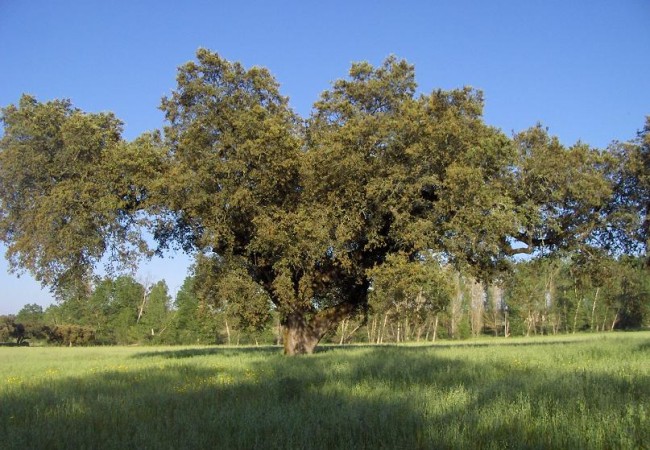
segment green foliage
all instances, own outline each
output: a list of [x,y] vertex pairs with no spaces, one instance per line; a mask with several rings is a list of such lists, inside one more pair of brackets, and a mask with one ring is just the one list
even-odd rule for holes
[[613,322],[613,328],[620,329],[636,329],[650,326],[650,275],[647,269],[647,261],[637,258],[626,258],[614,266],[615,273],[608,279],[609,287],[605,292],[605,300],[611,311],[616,311]]
[[612,223],[602,214],[612,195],[613,187],[605,167],[606,155],[581,143],[576,144],[569,148],[562,146],[557,138],[549,136],[547,131],[538,126],[515,135],[513,141],[518,150],[518,159],[514,176],[514,197],[521,230],[514,237],[528,246],[529,250],[540,248],[547,250],[574,250],[588,244],[597,243],[600,235]]
[[122,123],[111,113],[89,114],[81,112],[65,100],[41,103],[25,94],[17,106],[11,105],[0,110],[0,118],[4,127],[4,135],[0,141],[0,239],[8,245],[7,256],[12,270],[28,270],[43,284],[59,292],[87,277],[102,257],[107,256],[114,262],[131,263],[147,248],[135,225],[142,220],[135,213],[143,208],[147,197],[147,189],[144,184],[151,178],[155,179],[158,168],[157,150],[144,144],[145,137],[129,145],[121,140]]
[[32,304],[27,304],[17,313],[16,318],[17,321],[25,323],[43,323],[44,312],[42,306],[34,303]]
[[[368,272],[372,279],[368,312],[344,319],[323,338],[330,343],[379,343],[449,339],[465,339],[487,333],[499,336],[575,333],[585,331],[599,332],[617,329],[634,329],[650,325],[650,279],[642,258],[610,258],[603,254],[577,254],[570,258],[543,258],[515,263],[512,272],[498,283],[487,286],[444,265],[430,254],[410,257],[402,253],[389,256],[384,264]],[[165,282],[157,282],[147,288],[130,277],[107,278],[97,283],[86,297],[73,296],[39,314],[39,305],[27,305],[21,312],[21,317],[33,312],[42,317],[40,322],[21,321],[25,338],[32,340],[47,339],[43,326],[72,325],[87,327],[95,332],[94,344],[269,344],[277,342],[278,315],[264,291],[244,271],[214,266],[216,259],[206,257],[195,266],[194,275],[186,279],[171,306]],[[4,334],[9,337],[14,329],[12,325]]]
[[15,319],[17,324],[21,324],[23,326],[24,332],[21,339],[38,340],[43,340],[47,338],[47,329],[45,325],[45,315],[42,306],[35,304],[26,304],[18,313]]
[[170,313],[171,299],[168,293],[168,288],[164,280],[145,288],[138,310],[138,317],[136,320],[136,327],[140,340],[146,337],[149,342],[164,342],[166,333],[171,321]]
[[0,316],[0,342],[8,342],[15,339],[18,340],[24,337],[24,326],[17,323],[14,316]]
[[216,344],[217,324],[216,315],[212,309],[205,302],[201,302],[195,293],[194,287],[195,281],[195,277],[187,277],[177,294],[174,305],[175,311],[172,330],[175,336],[174,341],[180,344]]
[[[0,316],[0,343],[6,343],[15,340],[16,345],[29,345],[29,341],[34,340],[47,340],[49,328],[40,320],[38,316],[25,316],[24,313],[21,320],[18,316],[8,315],[10,316]],[[41,306],[35,305],[27,305],[21,312],[27,311],[40,308]],[[29,321],[23,321],[23,319],[29,319]]]
[[372,279],[372,290],[370,298],[370,306],[374,314],[389,316],[395,321],[406,320],[407,325],[403,333],[408,339],[408,326],[420,327],[446,308],[454,291],[451,281],[449,271],[444,269],[437,260],[429,255],[417,257],[411,261],[405,254],[397,254],[389,256],[384,264],[369,272]]
[[222,314],[236,323],[237,328],[247,331],[262,331],[269,323],[271,319],[271,310],[272,304],[268,295],[261,286],[254,281],[241,267],[230,268],[224,265],[215,268],[215,259],[199,258],[195,267],[196,279],[194,283],[196,294],[202,301],[213,306],[216,312]]
[[541,259],[518,263],[507,282],[506,298],[513,324],[513,334],[554,334],[562,332],[597,331],[638,328],[646,325],[650,308],[650,275],[645,267],[643,259],[629,257],[616,259],[597,253],[577,253],[570,259]]
[[12,325],[14,321],[14,317],[10,316],[0,316],[0,342],[6,342],[10,337],[13,330],[13,326]]
[[642,129],[636,139],[625,143],[615,142],[611,145],[610,175],[615,187],[614,196],[607,212],[616,226],[611,228],[606,236],[610,242],[625,251],[645,252],[646,258],[646,264],[650,264],[647,253],[650,246],[650,178],[650,127],[650,116],[648,116]]
[[94,330],[88,327],[73,325],[60,325],[48,330],[48,342],[66,346],[88,345],[94,342],[95,336]]

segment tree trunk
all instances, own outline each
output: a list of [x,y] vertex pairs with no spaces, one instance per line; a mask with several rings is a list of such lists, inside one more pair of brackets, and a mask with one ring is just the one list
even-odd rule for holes
[[346,323],[347,323],[346,319],[342,319],[340,327],[341,327],[341,335],[339,343],[339,345],[343,345],[344,341],[345,341]]
[[385,332],[387,325],[388,319],[388,315],[387,312],[384,316],[384,319],[382,327],[379,332],[377,343],[380,344],[382,344],[384,339]]
[[355,310],[355,305],[351,303],[343,303],[315,313],[310,313],[302,311],[296,311],[285,316],[281,321],[283,336],[284,355],[290,355],[311,354],[322,338],[330,329],[334,329],[342,319],[347,318]]
[[595,323],[595,315],[599,293],[600,288],[598,286],[595,293],[593,304],[592,307],[591,322],[590,326],[592,331],[594,331]]
[[531,333],[532,326],[534,322],[533,316],[531,310],[529,310],[528,313],[528,315],[526,319],[527,330],[526,333],[526,337],[529,337]]
[[458,338],[458,327],[462,317],[464,297],[463,290],[461,284],[461,278],[459,272],[454,272],[454,281],[456,289],[456,295],[453,296],[451,302],[451,307],[449,329],[450,338],[454,339]]
[[572,331],[574,335],[576,332],[578,316],[580,309],[582,300],[581,299],[580,300],[578,295],[577,280],[574,280],[574,293],[576,300],[577,304],[573,322],[573,329]]
[[471,282],[470,294],[471,298],[470,317],[471,328],[473,337],[478,337],[482,332],[484,324],[483,323],[485,308],[484,302],[485,294],[483,283],[473,279]]
[[416,342],[420,342],[421,340],[422,335],[426,327],[427,329],[428,325],[428,322],[425,322],[416,328],[415,337]]
[[611,326],[610,331],[614,331],[616,323],[618,322],[619,318],[619,311],[617,311],[612,322]]
[[375,342],[375,333],[376,329],[377,317],[375,314],[373,317],[373,319],[370,327],[368,327],[368,342],[371,343]]
[[581,305],[581,301],[579,301],[577,305],[574,317],[573,324],[573,328],[572,333],[575,334],[577,330],[577,324],[578,316],[580,309]]
[[412,334],[411,325],[408,316],[404,319],[404,323],[402,335],[402,342],[406,342],[411,340],[411,332]]
[[288,355],[311,354],[322,337],[317,334],[303,314],[295,313],[288,316],[282,320],[284,354]]
[[[348,332],[345,340],[343,343],[345,344],[350,342],[354,334],[360,329],[363,324],[364,323],[359,323],[352,331]],[[349,320],[348,323],[347,327],[349,327]]]
[[136,324],[138,324],[142,317],[147,300],[148,300],[149,290],[146,286],[144,290],[142,301],[140,307],[138,311],[138,315],[137,317]]
[[436,341],[438,325],[439,323],[439,318],[438,314],[436,314],[435,319],[433,331],[433,337],[432,342],[434,342]]
[[228,321],[229,320],[225,319],[225,326],[227,337],[227,341],[228,345],[231,345],[231,335],[229,326]]

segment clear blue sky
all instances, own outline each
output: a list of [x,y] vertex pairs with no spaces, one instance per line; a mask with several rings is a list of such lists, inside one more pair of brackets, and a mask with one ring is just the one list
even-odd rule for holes
[[[314,102],[333,80],[346,76],[351,62],[365,60],[378,65],[390,53],[414,63],[421,92],[469,85],[485,91],[485,121],[510,134],[541,122],[567,146],[578,140],[602,148],[612,141],[632,139],[650,112],[650,0],[426,1],[241,1],[33,0],[0,0],[0,106],[16,103],[22,93],[30,93],[42,101],[69,97],[75,106],[89,112],[112,111],[125,122],[125,138],[131,140],[143,132],[163,126],[158,102],[174,88],[176,67],[194,58],[195,50],[202,46],[247,66],[266,66],[276,77],[295,110],[307,117]],[[27,274],[19,278],[8,273],[6,260],[0,258],[0,314],[15,313],[26,303],[50,304],[52,298]],[[166,279],[172,291],[178,289],[186,274],[187,258],[180,256],[170,260],[156,260],[141,270],[141,279]]]

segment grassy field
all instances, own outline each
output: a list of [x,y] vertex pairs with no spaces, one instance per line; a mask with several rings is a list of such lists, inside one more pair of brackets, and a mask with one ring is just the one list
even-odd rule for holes
[[441,343],[431,346],[325,347],[315,355],[293,358],[282,357],[278,348],[153,347],[57,348],[0,348],[0,449],[97,449],[260,448],[264,449],[495,448],[614,448],[641,449],[650,447],[650,332],[629,333]]

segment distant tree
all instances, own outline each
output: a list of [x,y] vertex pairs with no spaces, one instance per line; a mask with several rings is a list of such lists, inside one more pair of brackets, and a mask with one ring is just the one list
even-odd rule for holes
[[145,287],[130,276],[120,276],[112,282],[110,305],[111,312],[108,327],[113,333],[114,338],[117,343],[124,344],[136,342],[143,337],[143,332],[136,327],[139,310],[142,300],[145,295]]
[[16,339],[16,344],[20,345],[25,338],[25,328],[23,324],[16,322],[15,316],[11,315],[7,316],[0,316],[0,342],[7,342],[11,339]]
[[48,330],[49,342],[67,346],[84,345],[88,345],[93,343],[95,338],[95,333],[91,328],[77,325],[58,325]]
[[38,324],[43,322],[44,316],[44,312],[43,307],[35,303],[31,304],[27,304],[20,310],[16,316],[16,320],[23,323],[29,323]]
[[272,302],[262,286],[254,282],[248,273],[239,267],[232,268],[216,259],[199,257],[195,266],[195,292],[199,299],[206,304],[210,305],[213,309],[224,322],[228,343],[231,344],[231,330],[235,329],[248,332],[260,332],[270,324],[272,316],[271,312]]
[[93,331],[92,342],[104,344],[123,344],[136,343],[154,339],[157,342],[161,341],[160,334],[166,330],[171,320],[171,301],[165,281],[160,281],[152,284],[147,288],[131,276],[123,275],[115,278],[107,277],[95,281],[94,285],[89,286],[84,294],[80,290],[62,291],[58,305],[50,306],[43,316],[46,323],[52,326],[65,326],[72,325]]
[[[536,260],[522,261],[516,264],[512,273],[506,278],[505,287],[505,297],[510,317],[513,323],[513,332],[527,335],[548,333],[549,329],[553,332],[558,332],[561,323],[566,324],[568,312],[561,313],[561,303],[556,293],[558,268],[561,264],[558,260],[541,258]],[[575,284],[572,280],[569,285],[572,306],[576,303],[573,290]]]
[[611,325],[611,329],[635,329],[650,326],[650,272],[647,268],[647,259],[627,257],[612,263],[612,275],[609,279],[604,294],[604,301],[608,307],[606,311],[609,315],[603,323],[602,329]]
[[[369,272],[372,279],[372,290],[369,304],[375,314],[380,314],[390,319],[396,326],[396,342],[409,340],[413,332],[418,340],[425,329],[448,304],[453,293],[453,289],[449,275],[437,260],[430,255],[422,255],[411,262],[406,254],[397,254],[388,256],[386,263]],[[383,340],[380,331],[379,340]]]
[[170,306],[171,298],[168,292],[168,288],[165,281],[159,281],[151,286],[147,295],[147,299],[140,325],[146,335],[152,339],[160,339],[160,335],[167,330],[170,319]]
[[0,315],[0,342],[7,342],[10,338],[13,331],[13,324],[15,320],[15,316]]
[[45,316],[42,306],[34,303],[25,305],[18,313],[16,316],[16,323],[22,327],[21,331],[22,339],[30,339],[43,340],[47,338]]
[[487,291],[487,297],[486,326],[491,329],[495,336],[499,336],[500,331],[503,330],[504,335],[507,337],[509,333],[509,327],[505,313],[505,309],[506,305],[504,301],[503,288],[501,280],[489,284]]
[[215,344],[218,326],[216,313],[213,307],[197,297],[194,287],[196,279],[192,276],[186,278],[183,284],[177,293],[174,303],[175,311],[172,324],[175,342],[183,344]]

